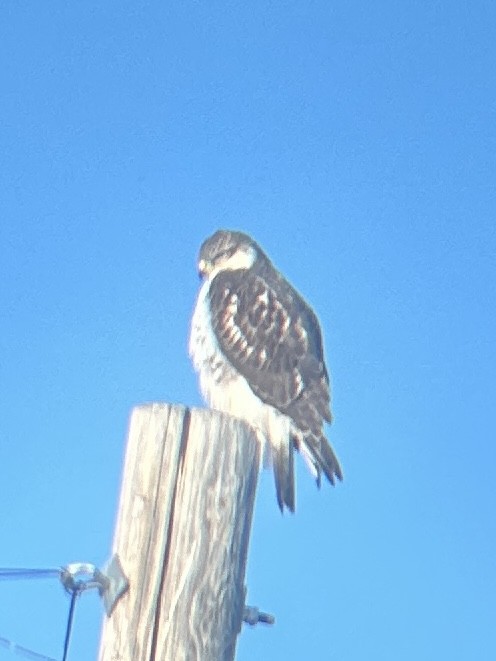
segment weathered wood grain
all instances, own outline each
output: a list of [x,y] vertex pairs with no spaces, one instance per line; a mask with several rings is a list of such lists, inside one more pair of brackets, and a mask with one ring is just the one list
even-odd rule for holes
[[124,570],[130,582],[130,590],[117,604],[111,617],[104,622],[99,661],[229,661],[234,658],[237,635],[241,627],[244,602],[244,577],[260,457],[259,446],[251,429],[244,423],[214,411],[159,404],[152,404],[134,409],[131,419],[113,551],[118,553]]

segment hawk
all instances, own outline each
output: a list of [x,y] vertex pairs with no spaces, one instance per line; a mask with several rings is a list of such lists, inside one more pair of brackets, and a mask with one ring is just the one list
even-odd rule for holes
[[200,275],[203,279],[192,318],[189,351],[194,366],[199,375],[200,389],[209,406],[247,421],[256,431],[265,448],[273,466],[277,499],[280,509],[295,510],[294,449],[300,451],[319,487],[322,472],[332,484],[343,477],[338,460],[323,432],[324,421],[331,422],[329,378],[324,359],[322,337],[317,317],[302,297],[276,269],[258,244],[248,235],[238,231],[219,230],[205,240],[200,249],[198,265]]

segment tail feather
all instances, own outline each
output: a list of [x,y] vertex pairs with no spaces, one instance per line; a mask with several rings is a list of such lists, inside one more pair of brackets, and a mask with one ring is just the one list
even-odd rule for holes
[[322,469],[328,480],[333,484],[335,483],[334,477],[341,481],[343,478],[342,470],[338,459],[331,446],[325,437],[323,435],[319,440],[320,458]]
[[277,448],[272,448],[272,457],[277,499],[280,510],[283,512],[286,506],[291,512],[295,512],[295,489],[294,466],[294,457],[293,446],[291,442],[279,443]]
[[341,481],[343,478],[342,470],[338,459],[327,439],[323,435],[319,437],[311,433],[303,435],[295,441],[295,445],[300,452],[315,478],[320,488],[320,480],[322,471],[331,484],[335,485],[335,478]]

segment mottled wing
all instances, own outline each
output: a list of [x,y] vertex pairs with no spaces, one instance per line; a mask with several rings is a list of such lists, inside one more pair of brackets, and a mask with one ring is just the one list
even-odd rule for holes
[[213,328],[221,349],[234,367],[247,379],[253,391],[265,402],[288,414],[292,411],[296,415],[295,422],[299,425],[298,415],[300,411],[295,404],[309,388],[321,419],[330,420],[328,379],[322,356],[322,344],[316,318],[303,300],[288,286],[270,287],[265,278],[255,274],[238,271],[228,271],[217,274],[210,288],[210,302]]
[[321,468],[332,483],[335,475],[341,477],[339,464],[322,432],[323,420],[331,421],[329,386],[328,378],[323,358],[322,341],[318,322],[312,310],[290,285],[277,275],[269,279],[254,272],[226,271],[218,274],[212,283],[210,290],[212,325],[221,349],[236,370],[244,376],[255,394],[263,401],[289,416],[301,433],[302,440],[309,448],[317,477]]

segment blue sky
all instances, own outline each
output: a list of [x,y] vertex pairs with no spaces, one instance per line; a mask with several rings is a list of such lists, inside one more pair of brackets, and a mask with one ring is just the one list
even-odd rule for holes
[[[110,551],[128,415],[134,405],[149,401],[202,404],[186,350],[189,319],[198,285],[195,260],[200,242],[219,226],[251,233],[311,303],[321,319],[333,389],[334,424],[327,430],[344,468],[344,483],[318,491],[300,461],[296,515],[280,517],[270,474],[261,475],[247,574],[249,602],[276,614],[276,626],[243,630],[237,661],[320,658],[340,661],[438,659],[490,661],[496,657],[495,405],[496,87],[494,74],[496,10],[493,2],[391,2],[270,1],[4,2],[0,8],[1,101],[0,106],[0,523],[0,566],[56,566],[79,560],[103,563]],[[60,657],[68,602],[59,585],[50,582],[0,583],[0,635],[53,657]],[[70,659],[80,661],[96,658],[101,612],[97,595],[86,594],[78,604]],[[0,660],[14,658],[0,647]]]

